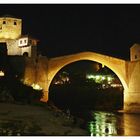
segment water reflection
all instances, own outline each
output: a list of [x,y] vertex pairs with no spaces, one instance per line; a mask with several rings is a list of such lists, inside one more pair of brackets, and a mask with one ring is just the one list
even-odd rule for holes
[[88,124],[89,131],[92,137],[93,136],[140,136],[140,114],[136,114],[120,113],[105,112],[99,111],[95,111],[97,112],[92,112],[92,119]]
[[91,136],[114,136],[118,135],[117,130],[117,119],[115,115],[115,114],[107,112],[92,112],[92,114],[93,120],[89,122],[89,128]]

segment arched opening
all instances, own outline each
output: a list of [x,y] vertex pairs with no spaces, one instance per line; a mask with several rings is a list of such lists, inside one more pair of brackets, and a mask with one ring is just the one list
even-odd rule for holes
[[5,72],[7,68],[7,57],[8,59],[7,54],[7,47],[6,43],[0,43],[0,78],[2,75],[2,78],[5,74]]
[[6,43],[0,43],[0,56],[6,56],[7,54],[7,47]]
[[28,52],[24,52],[23,55],[24,57],[28,57],[29,55],[29,53]]
[[125,60],[119,59],[104,55],[92,52],[84,52],[75,54],[72,55],[64,56],[52,59],[49,62],[49,66],[51,69],[49,71],[48,81],[47,92],[52,81],[54,76],[56,75],[58,71],[67,65],[74,62],[79,61],[85,60],[94,61],[98,63],[100,63],[106,66],[114,72],[119,78],[124,88],[124,90],[125,94],[128,90],[128,80],[126,75],[127,73],[127,68],[126,70],[127,64],[127,62]]
[[100,110],[104,109],[109,110],[115,110],[122,109],[123,107],[123,87],[121,82],[118,77],[113,71],[99,63],[92,61],[88,61],[84,60],[82,61],[78,61],[70,64],[64,67],[56,74],[51,83],[49,90],[49,101],[55,102],[54,103],[54,104],[62,109],[67,110],[65,109],[69,108],[74,111],[80,110],[93,109]]
[[[49,102],[54,105],[63,110],[68,116],[73,115],[73,120],[74,124],[78,124],[81,127],[89,131],[89,134],[94,135],[100,135],[100,136],[104,135],[108,136],[109,135],[113,135],[122,134],[124,131],[117,131],[117,127],[120,122],[117,118],[112,112],[119,110],[123,108],[123,86],[117,75],[110,69],[97,62],[86,60],[78,61],[69,64],[59,70],[53,79],[50,85],[49,92]],[[99,132],[94,132],[95,129]],[[108,113],[103,111],[110,111]],[[97,114],[96,111],[100,111]],[[77,117],[83,119],[77,119]],[[99,131],[99,126],[101,128]]]

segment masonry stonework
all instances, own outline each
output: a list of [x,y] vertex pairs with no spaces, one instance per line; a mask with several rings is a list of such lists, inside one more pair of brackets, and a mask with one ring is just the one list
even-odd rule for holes
[[17,18],[9,17],[1,17],[0,20],[0,38],[5,39],[16,39],[21,36],[22,28],[22,20]]
[[44,93],[44,98],[43,96],[42,101],[47,102],[49,99],[49,88],[52,81],[54,77],[60,69],[69,64],[76,61],[85,60],[95,61],[104,65],[111,69],[118,77],[120,80],[124,88],[124,111],[129,112],[133,112],[137,113],[138,111],[140,114],[140,84],[139,86],[140,80],[140,45],[138,44],[134,44],[130,49],[130,61],[127,61],[120,59],[104,55],[92,52],[84,52],[71,55],[64,56],[48,59],[47,57],[37,56],[36,48],[37,42],[36,40],[22,35],[22,20],[20,19],[8,17],[1,17],[0,20],[0,43],[4,43],[4,41],[7,45],[7,51],[8,55],[22,55],[27,52],[29,57],[25,57],[25,65],[23,80],[24,83],[30,85],[34,84],[38,84],[42,88]]
[[25,54],[29,56],[27,57],[33,57],[35,58],[37,54],[36,49],[35,49],[37,45],[37,40],[24,35],[23,37],[22,32],[22,19],[10,17],[5,16],[0,18],[0,43],[6,43],[7,49],[7,54],[10,55],[23,55]]

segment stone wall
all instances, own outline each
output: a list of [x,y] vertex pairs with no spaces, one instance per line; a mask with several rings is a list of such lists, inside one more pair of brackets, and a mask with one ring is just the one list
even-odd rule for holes
[[19,37],[20,35],[21,37],[22,27],[22,20],[20,19],[8,17],[1,17],[0,20],[0,38],[3,39],[1,38],[10,39],[15,39]]
[[140,84],[139,86],[140,80],[140,61],[127,62],[127,61],[99,54],[90,52],[82,52],[84,53],[79,53],[77,54],[60,57],[49,59],[46,57],[41,57],[41,56],[35,59],[31,58],[25,58],[25,62],[24,79],[23,77],[24,83],[25,83],[31,86],[34,82],[34,84],[38,84],[43,89],[44,95],[42,101],[47,102],[49,99],[48,94],[50,85],[52,80],[59,70],[65,66],[73,62],[83,60],[87,60],[99,62],[114,70],[114,72],[118,74],[119,75],[118,77],[126,83],[123,83],[124,89],[124,110],[127,112],[140,112]]
[[129,62],[128,69],[128,76],[127,74],[129,83],[128,85],[129,89],[128,87],[128,91],[125,91],[124,96],[124,105],[125,111],[132,112],[136,112],[136,110],[140,112],[140,61],[132,61],[134,62]]
[[59,70],[70,63],[82,60],[86,60],[95,61],[101,63],[105,65],[111,69],[116,73],[123,83],[124,88],[126,89],[128,88],[127,86],[126,71],[126,64],[127,62],[123,60],[107,56],[91,52],[82,52],[84,53],[79,53],[77,54],[64,56],[50,59],[47,59],[47,57],[38,57],[38,58],[33,60],[28,58],[28,61],[26,61],[25,78],[24,77],[25,82],[29,84],[30,85],[34,83],[37,84],[42,87],[44,92],[44,96],[43,101],[48,101],[49,97],[48,98],[49,87],[52,81],[52,80]]

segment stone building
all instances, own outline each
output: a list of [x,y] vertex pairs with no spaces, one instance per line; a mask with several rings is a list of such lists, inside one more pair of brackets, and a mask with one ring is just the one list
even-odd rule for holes
[[7,49],[7,55],[25,55],[29,57],[36,57],[37,53],[36,47],[37,45],[38,40],[32,38],[27,35],[22,35],[22,19],[15,18],[11,16],[2,16],[4,17],[0,17],[0,44],[2,43],[6,43]]
[[131,61],[136,61],[140,60],[140,44],[134,44],[130,49],[130,57]]

